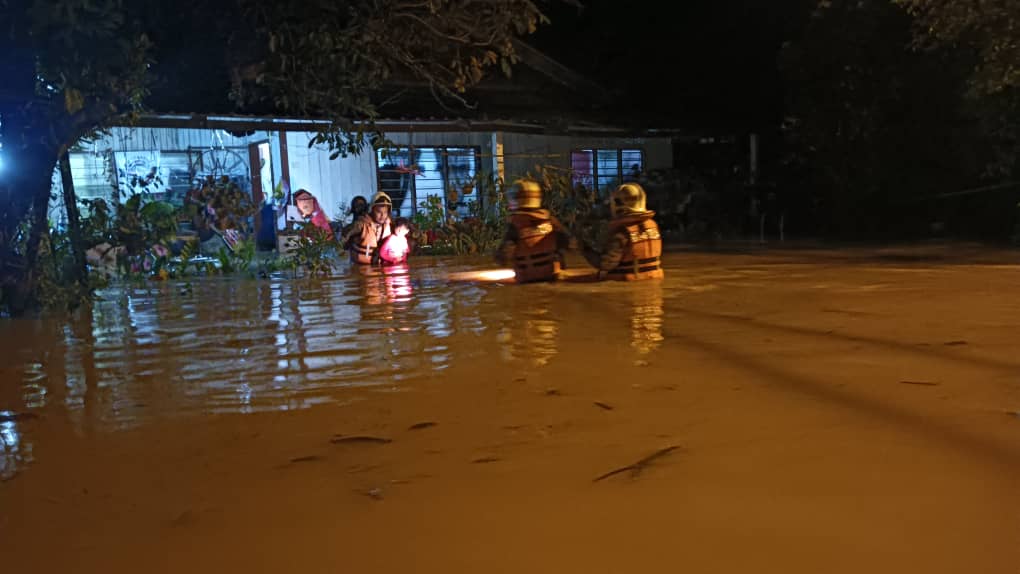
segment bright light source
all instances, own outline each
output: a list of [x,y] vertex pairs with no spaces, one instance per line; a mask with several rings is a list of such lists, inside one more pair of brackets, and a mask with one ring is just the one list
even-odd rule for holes
[[450,274],[449,279],[453,281],[480,282],[505,282],[512,281],[515,276],[515,272],[511,269],[497,269],[491,270],[455,273]]
[[498,270],[483,271],[478,273],[478,277],[481,279],[491,281],[502,281],[512,279],[515,277],[515,272],[511,269],[500,269]]
[[409,246],[407,239],[403,235],[393,234],[385,241],[380,249],[380,256],[384,261],[392,263],[397,263],[405,261]]

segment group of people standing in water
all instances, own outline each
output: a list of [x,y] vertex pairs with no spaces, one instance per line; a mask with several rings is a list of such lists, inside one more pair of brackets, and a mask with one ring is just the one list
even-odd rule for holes
[[[664,275],[661,265],[662,239],[652,211],[646,209],[646,193],[638,183],[624,183],[611,194],[610,203],[611,215],[608,240],[598,249],[582,243],[582,252],[585,258],[598,271],[594,278],[598,280],[628,280],[661,279]],[[565,253],[570,243],[570,235],[564,226],[546,209],[542,208],[542,189],[537,181],[524,180],[516,183],[509,227],[495,258],[501,263],[514,267],[516,281],[520,283],[557,280],[565,268]]]
[[[646,208],[646,193],[638,183],[624,183],[611,194],[609,236],[605,243],[597,249],[585,244],[581,244],[583,256],[597,271],[595,278],[599,280],[631,280],[659,279],[663,277],[661,263],[662,241],[653,213]],[[511,201],[510,221],[504,238],[496,253],[496,260],[501,264],[513,267],[516,281],[520,283],[551,281],[561,278],[566,267],[565,254],[570,244],[570,234],[549,210],[542,207],[542,190],[538,181],[522,180],[515,183]],[[335,232],[312,193],[302,189],[294,195],[295,203],[306,223],[320,229],[331,239],[338,239],[354,264],[390,266],[406,263],[410,248],[407,237],[411,229],[409,221],[403,218],[391,219],[392,199],[384,192],[377,192],[370,202],[360,195],[351,202],[352,222]]]
[[[407,237],[410,231],[410,222],[404,218],[391,218],[392,200],[385,192],[377,192],[370,203],[362,196],[355,197],[352,201],[350,209],[353,218],[352,222],[339,230],[339,242],[349,254],[351,262],[360,265],[376,265],[391,266],[405,263],[410,251],[410,246]],[[301,189],[294,196],[294,201],[306,224],[319,229],[330,240],[337,239],[337,234],[319,205],[317,199],[307,190]]]

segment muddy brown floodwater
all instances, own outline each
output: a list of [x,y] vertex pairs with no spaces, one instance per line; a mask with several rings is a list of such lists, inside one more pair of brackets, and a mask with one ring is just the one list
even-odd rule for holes
[[345,276],[318,283],[216,279],[111,289],[72,321],[0,321],[0,568],[5,572],[135,573],[140,572],[476,572],[1017,573],[1020,562],[1020,254],[962,247],[917,246],[908,248],[668,254],[664,283],[510,285],[450,281],[450,274],[484,268],[484,263],[418,260],[409,276]]

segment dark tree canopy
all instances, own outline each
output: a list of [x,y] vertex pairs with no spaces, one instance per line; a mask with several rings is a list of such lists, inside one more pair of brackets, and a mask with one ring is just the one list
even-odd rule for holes
[[532,32],[544,18],[535,4],[526,0],[286,0],[275,2],[248,0],[199,1],[87,0],[1,0],[0,5],[9,18],[0,45],[4,53],[14,55],[6,64],[19,80],[2,94],[8,112],[18,102],[47,106],[51,115],[70,115],[69,123],[85,131],[111,115],[144,106],[163,111],[257,111],[330,118],[351,129],[351,122],[375,119],[380,95],[409,84],[429,86],[441,101],[463,104],[466,89],[479,81],[490,67],[508,73],[515,60],[512,38]]
[[978,57],[970,78],[971,88],[976,94],[987,95],[1020,88],[1020,4],[1014,0],[894,0],[905,8],[916,18],[916,41],[919,47],[943,47],[970,48],[976,50]]
[[941,0],[895,0],[914,16],[914,47],[929,54],[947,50],[970,54],[965,94],[972,114],[980,122],[982,130],[993,144],[992,157],[988,162],[988,175],[1003,178],[1015,178],[1020,154],[1020,37],[1020,3],[1013,0],[981,0],[975,1]]

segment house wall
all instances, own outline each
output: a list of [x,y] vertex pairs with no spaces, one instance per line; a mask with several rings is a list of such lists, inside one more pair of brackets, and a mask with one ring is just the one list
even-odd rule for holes
[[535,171],[535,165],[553,165],[566,169],[570,169],[570,154],[571,150],[601,148],[633,148],[645,150],[645,170],[672,168],[672,144],[670,138],[585,137],[501,132],[419,132],[415,133],[391,133],[386,135],[395,145],[479,147],[481,151],[480,164],[485,171],[493,171],[493,135],[502,140],[504,169],[507,179],[519,177]]
[[318,198],[321,207],[329,218],[342,218],[352,198],[358,195],[369,197],[377,190],[375,161],[371,150],[352,156],[329,159],[330,153],[326,145],[307,146],[315,134],[306,132],[287,132],[287,150],[291,190],[306,189]]
[[552,165],[565,169],[570,169],[570,154],[572,150],[607,148],[632,148],[644,150],[645,170],[668,168],[672,167],[672,146],[670,138],[636,138],[561,136],[536,134],[502,133],[504,152],[506,176],[508,180],[534,172],[536,164]]
[[[225,171],[240,177],[250,177],[249,145],[268,141],[272,149],[279,153],[279,133],[262,131],[244,137],[236,137],[222,130],[131,127],[115,127],[93,141],[80,144],[70,152],[71,170],[77,196],[81,198],[113,198],[119,172],[130,166],[142,173],[156,167],[163,183],[149,191],[183,194],[190,186],[188,171],[193,163],[202,162],[208,170]],[[62,200],[59,170],[55,170],[53,186],[55,198],[50,207],[50,218],[57,223],[64,222],[66,215]],[[275,161],[272,169],[274,181],[279,181],[282,169]],[[121,193],[129,193],[121,179]]]
[[[141,164],[148,160],[160,163],[161,175],[170,178],[169,166],[185,157],[181,152],[190,152],[213,161],[228,164],[241,175],[249,174],[248,145],[268,141],[271,147],[273,184],[279,183],[283,177],[279,132],[260,131],[245,137],[235,137],[222,130],[135,127],[111,129],[109,134],[83,146],[72,155],[72,172],[79,197],[112,196],[111,175],[116,174],[113,157],[130,157]],[[479,171],[491,173],[501,161],[508,181],[535,171],[536,165],[553,165],[569,170],[571,150],[601,148],[635,148],[644,150],[645,170],[672,167],[672,146],[669,138],[586,137],[500,132],[402,132],[386,134],[394,145],[424,147],[441,146],[478,148]],[[292,191],[303,188],[315,194],[329,218],[340,217],[355,195],[370,197],[378,188],[376,155],[370,151],[354,156],[329,160],[329,149],[322,145],[307,146],[314,134],[307,132],[287,132],[287,163]],[[63,220],[63,208],[58,199],[51,212],[52,218],[58,222]],[[60,197],[60,181],[58,173],[54,181],[54,195]],[[496,157],[496,142],[502,142],[503,157]],[[176,181],[175,186],[186,186],[188,182]]]

